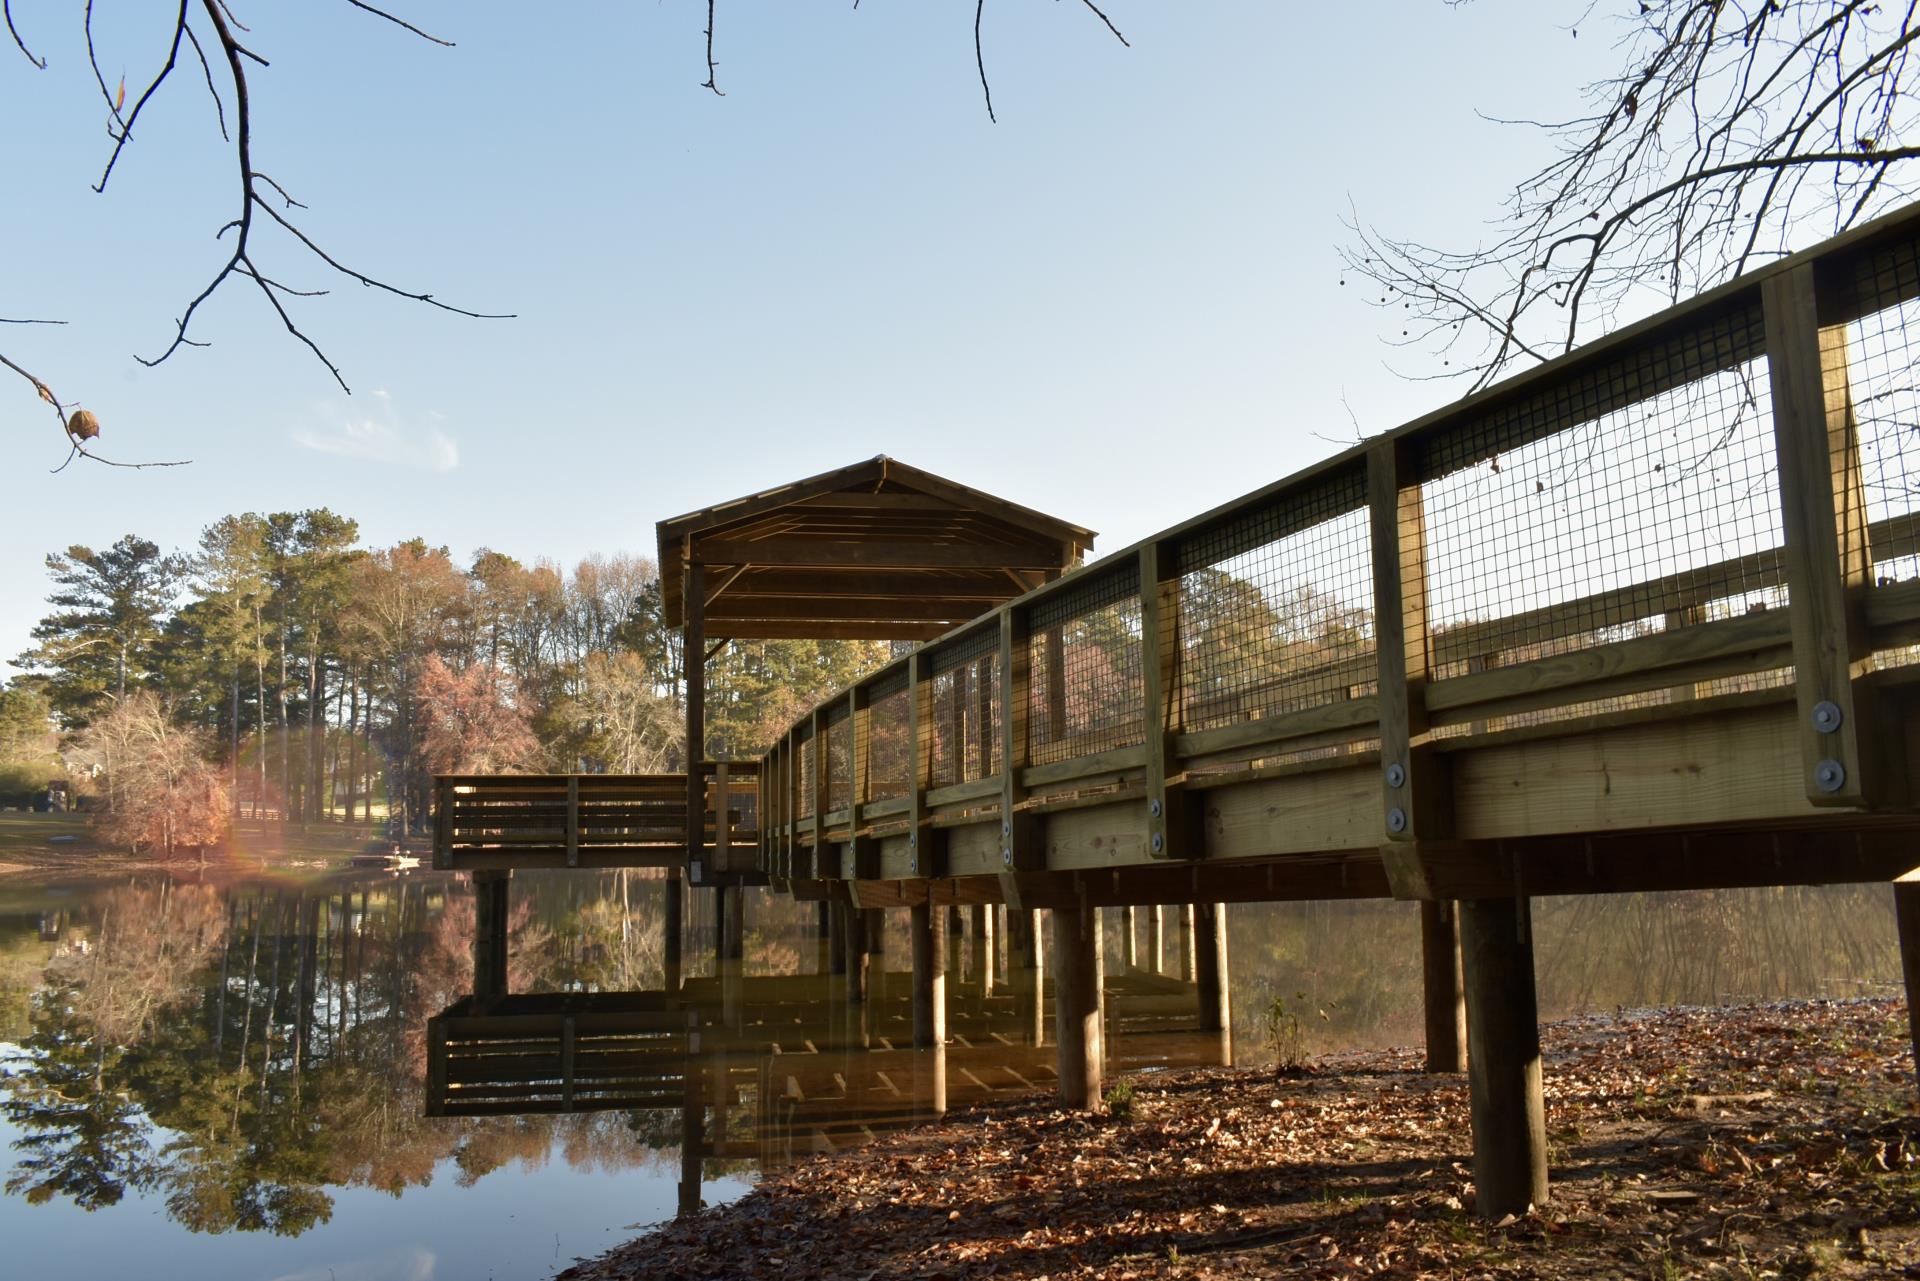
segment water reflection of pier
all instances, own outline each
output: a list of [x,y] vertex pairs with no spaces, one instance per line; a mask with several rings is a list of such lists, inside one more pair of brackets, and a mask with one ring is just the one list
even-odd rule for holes
[[[976,981],[953,1002],[944,1040],[916,1049],[910,973],[874,970],[864,1000],[842,974],[689,979],[679,991],[471,995],[429,1020],[426,1108],[429,1115],[486,1116],[633,1110],[677,1111],[681,1151],[680,1211],[698,1209],[703,1175],[710,1163],[747,1162],[764,1171],[985,1102],[1051,1092],[1057,1088],[1055,1049],[1039,1043],[1013,994]],[[1108,1064],[1122,1070],[1220,1063],[1229,1057],[1222,1035],[1199,1031],[1193,984],[1142,970],[1105,978],[1102,994]]]

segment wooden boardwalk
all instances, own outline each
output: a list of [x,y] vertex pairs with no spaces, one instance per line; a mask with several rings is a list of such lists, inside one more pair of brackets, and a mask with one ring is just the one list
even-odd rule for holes
[[[912,908],[921,1004],[939,1005],[941,923],[948,905],[1008,905],[1008,945],[1038,969],[1037,909],[1051,909],[1059,1087],[1073,1104],[1098,1106],[1098,907],[1199,903],[1200,981],[1224,987],[1225,947],[1210,906],[1229,901],[1389,896],[1421,902],[1426,931],[1429,1050],[1436,1067],[1459,1067],[1470,1029],[1478,1207],[1489,1215],[1521,1210],[1548,1195],[1528,904],[1533,895],[1872,881],[1895,882],[1910,975],[1920,963],[1920,210],[1920,206],[1777,263],[1023,593],[920,646],[809,712],[756,765],[754,870],[780,890],[826,903],[844,948],[863,912]],[[1173,434],[1140,447],[1142,484],[1156,450],[1181,446]],[[751,564],[752,539],[731,539],[727,554]]]

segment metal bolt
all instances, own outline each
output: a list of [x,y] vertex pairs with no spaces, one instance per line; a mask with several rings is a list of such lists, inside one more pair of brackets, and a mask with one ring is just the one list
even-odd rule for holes
[[1151,843],[1152,851],[1156,854],[1163,852],[1165,843],[1164,833],[1156,832],[1152,834]]
[[909,871],[916,874],[919,872],[919,861],[917,855],[911,855],[909,861]]
[[1838,792],[1845,785],[1847,776],[1845,768],[1841,762],[1831,758],[1821,760],[1816,766],[1814,773],[1815,783],[1821,792],[1829,794]]
[[1837,704],[1829,700],[1821,700],[1812,711],[1812,724],[1817,731],[1824,733],[1834,733],[1841,727],[1843,716]]
[[917,834],[911,833],[909,835],[909,848],[913,849],[917,847]]
[[1003,819],[1002,828],[1002,834],[1004,838],[1011,835],[1011,821]]
[[1400,833],[1405,831],[1408,824],[1407,815],[1404,809],[1396,806],[1389,809],[1386,818],[1386,824],[1389,831],[1393,833]]
[[1163,810],[1163,806],[1162,801],[1158,798],[1152,798],[1149,803],[1149,811],[1151,816],[1155,818],[1161,817]]
[[1397,761],[1386,766],[1386,780],[1389,787],[1399,788],[1405,784],[1405,768]]
[[1011,847],[1003,847],[1003,866],[1012,867],[1014,863],[1014,855]]

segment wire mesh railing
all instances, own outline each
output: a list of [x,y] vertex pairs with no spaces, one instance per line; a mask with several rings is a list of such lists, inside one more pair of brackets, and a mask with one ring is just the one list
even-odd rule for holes
[[[1870,614],[1883,666],[1920,659],[1920,209],[1916,209],[1723,288],[1032,591],[865,681],[863,722],[848,740],[866,788],[847,797],[858,830],[863,804],[890,803],[875,816],[929,823],[925,793],[1000,778],[999,804],[1050,804],[1084,778],[1089,791],[1127,775],[1150,797],[1219,768],[1202,786],[1230,786],[1243,767],[1351,768],[1365,751],[1405,751],[1411,735],[1458,750],[1512,731],[1570,733],[1620,713],[1684,715],[1733,694],[1779,699],[1799,681],[1791,616],[1805,581],[1915,590]],[[1801,499],[1831,482],[1841,566],[1823,567],[1787,542],[1795,520],[1830,509]],[[1788,467],[1787,416],[1799,440],[1816,439],[1824,395],[1828,464]],[[1804,395],[1806,353],[1817,343],[1815,398]],[[1781,285],[1791,270],[1805,299]],[[1391,699],[1422,700],[1401,715]]]

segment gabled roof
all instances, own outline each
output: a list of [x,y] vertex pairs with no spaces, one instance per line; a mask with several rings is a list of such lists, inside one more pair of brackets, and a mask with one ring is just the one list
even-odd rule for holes
[[926,639],[987,611],[1079,562],[1092,547],[1094,532],[883,456],[660,522],[657,531],[666,623],[683,626],[686,575],[690,562],[702,566],[707,637]]

